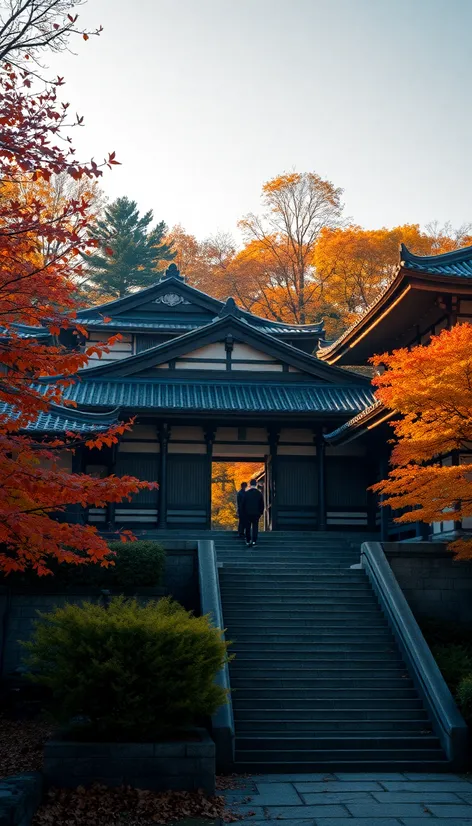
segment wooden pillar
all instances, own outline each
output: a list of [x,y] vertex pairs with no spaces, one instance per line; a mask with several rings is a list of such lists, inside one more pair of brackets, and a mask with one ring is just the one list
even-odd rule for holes
[[415,533],[416,537],[420,538],[425,541],[429,540],[430,526],[422,521],[417,521],[415,524]]
[[[109,502],[107,505],[106,516],[107,530],[114,531],[116,526],[115,518],[116,508],[116,502]],[[114,474],[116,466],[118,448],[118,444],[112,444],[110,451],[110,458],[108,466],[108,475]]]
[[170,426],[166,423],[159,424],[158,435],[160,448],[159,465],[159,497],[158,520],[158,528],[167,528],[167,468],[168,446],[171,430]]
[[317,506],[318,515],[317,524],[319,531],[327,531],[326,498],[326,445],[324,437],[324,428],[317,431],[315,438],[316,446],[316,456],[318,489]]
[[277,446],[279,442],[280,434],[279,430],[275,429],[268,429],[268,437],[270,452],[270,467],[271,471],[270,476],[271,525],[271,530],[277,530],[278,526],[277,497],[277,484],[278,462]]
[[[65,516],[65,520],[68,522],[78,524],[83,524],[88,522],[88,508],[78,504],[71,504],[66,507]],[[71,468],[71,473],[82,473],[84,469],[84,448],[80,446],[77,447],[72,455]]]
[[[391,510],[390,506],[384,506],[380,508],[380,516],[381,522],[380,524],[381,542],[387,542],[389,538],[389,527],[391,516]],[[380,461],[380,478],[384,479],[388,476],[389,468],[388,458],[384,456]],[[385,495],[383,493],[380,497],[381,502],[385,499]]]
[[207,471],[207,500],[206,504],[207,522],[207,528],[211,529],[211,520],[212,476],[212,467],[213,445],[215,439],[216,431],[214,427],[207,427],[204,432],[204,435],[206,447]]

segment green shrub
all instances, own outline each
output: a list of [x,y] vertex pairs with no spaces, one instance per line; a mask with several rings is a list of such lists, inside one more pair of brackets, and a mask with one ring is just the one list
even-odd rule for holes
[[80,586],[95,588],[112,588],[121,587],[125,589],[146,586],[156,586],[163,582],[165,563],[165,550],[158,542],[149,540],[139,540],[132,542],[123,542],[117,541],[109,543],[110,558],[115,563],[107,568],[95,563],[86,563],[79,565],[51,562],[52,577],[39,578],[35,571],[30,569],[23,573],[10,575],[3,582],[13,586],[42,588],[41,590],[57,590],[58,587],[69,588]]
[[39,615],[31,642],[24,644],[28,652],[26,660],[34,681],[50,689],[52,694],[51,711],[56,721],[67,724],[73,717],[83,717],[89,722],[82,734],[86,739],[107,740],[149,740],[181,727],[185,727],[211,714],[226,701],[226,691],[215,684],[215,676],[227,658],[227,646],[220,631],[212,627],[208,617],[195,617],[178,604],[167,599],[141,606],[135,601],[115,596],[107,609],[89,602],[81,606],[69,604],[48,614]]
[[464,645],[451,644],[449,645],[436,645],[432,647],[432,652],[447,684],[453,693],[455,693],[459,684],[463,678],[472,673],[472,652]]
[[469,725],[472,725],[472,671],[468,676],[464,677],[460,682],[457,689],[457,698],[462,714]]

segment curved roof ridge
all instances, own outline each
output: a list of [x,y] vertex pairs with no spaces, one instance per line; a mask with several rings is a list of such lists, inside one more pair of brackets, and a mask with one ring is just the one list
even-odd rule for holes
[[321,343],[320,344],[319,353],[327,354],[337,347],[356,327],[361,322],[364,317],[370,313],[372,309],[374,309],[377,303],[380,303],[386,291],[398,274],[398,270],[386,283],[384,287],[376,297],[365,309],[359,317],[336,339],[327,346],[323,347]]
[[411,252],[404,243],[401,243],[400,253],[401,265],[408,267],[409,264],[426,265],[430,265],[437,266],[443,264],[452,264],[472,260],[472,245],[453,250],[448,252],[431,255],[419,255]]

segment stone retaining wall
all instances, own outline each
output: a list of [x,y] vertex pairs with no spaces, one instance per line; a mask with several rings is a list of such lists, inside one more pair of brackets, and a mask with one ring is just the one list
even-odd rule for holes
[[195,736],[187,741],[154,743],[88,743],[54,740],[46,743],[44,751],[44,778],[47,786],[74,788],[79,785],[88,786],[95,782],[111,787],[126,785],[155,791],[203,789],[207,794],[215,794],[215,745],[206,731],[198,729]]
[[400,543],[388,542],[383,544],[384,551],[400,586],[412,610],[416,617],[458,622],[472,625],[472,562],[455,562],[452,554],[443,543]]
[[[9,592],[6,587],[0,587],[0,631],[1,671],[2,677],[11,677],[21,669],[23,653],[21,642],[30,638],[38,612],[48,612],[67,602],[79,604],[85,601],[95,601],[101,599],[100,593],[97,589],[86,590],[82,585],[71,591],[51,592],[49,581],[44,581],[42,592],[31,588]],[[165,594],[171,595],[187,609],[199,613],[199,593],[198,588],[196,543],[189,543],[162,542],[167,551],[163,587],[135,589],[138,598],[145,600],[161,598]],[[179,544],[179,548],[167,547]]]

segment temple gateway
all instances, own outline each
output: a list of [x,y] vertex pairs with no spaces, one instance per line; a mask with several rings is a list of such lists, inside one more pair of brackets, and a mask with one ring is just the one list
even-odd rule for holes
[[[423,344],[442,329],[472,319],[472,247],[438,256],[416,257],[402,245],[398,272],[364,316],[334,342],[326,342],[323,323],[300,326],[266,320],[239,308],[231,297],[224,303],[188,285],[173,263],[157,284],[116,301],[79,311],[77,321],[87,330],[90,342],[104,341],[119,331],[121,337],[101,359],[94,358],[63,395],[77,404],[75,409],[54,407],[28,429],[43,436],[64,431],[88,432],[107,428],[113,421],[134,419],[133,426],[113,449],[81,450],[68,459],[71,472],[83,471],[102,476],[127,474],[159,483],[159,490],[142,491],[129,502],[67,513],[67,518],[94,523],[101,529],[211,528],[211,469],[213,461],[260,461],[265,470],[266,529],[302,530],[381,529],[383,538],[411,535],[412,525],[397,526],[368,488],[387,473],[390,431],[387,412],[374,398],[369,357],[399,347]],[[71,348],[86,346],[82,333],[68,329],[61,332],[62,342]],[[456,526],[452,521],[433,526],[436,534],[448,535]],[[467,462],[468,455],[443,457],[443,462]],[[45,390],[57,377],[44,377],[39,386]],[[428,526],[416,526],[418,535],[429,533]],[[22,334],[38,336],[37,332],[25,329]]]

